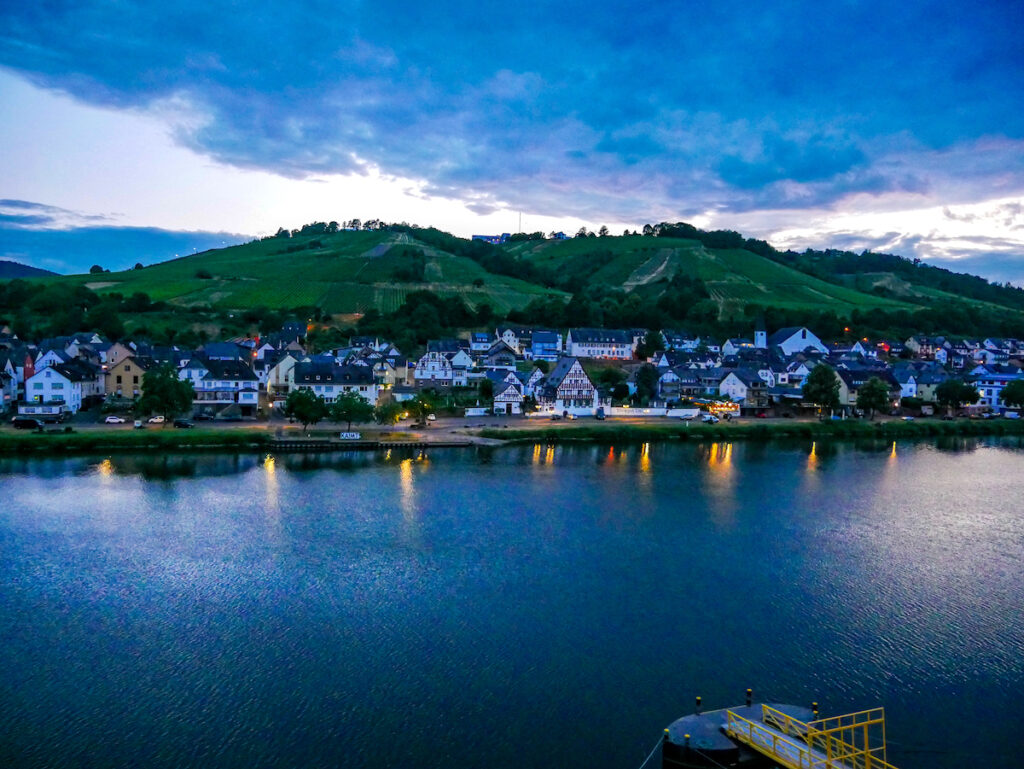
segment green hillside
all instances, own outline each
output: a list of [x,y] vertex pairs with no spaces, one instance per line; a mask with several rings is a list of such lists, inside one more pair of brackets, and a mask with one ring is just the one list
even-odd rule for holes
[[[130,271],[62,277],[60,281],[84,285],[100,294],[146,292],[153,300],[183,307],[207,305],[222,310],[243,310],[259,306],[273,308],[318,307],[324,312],[336,314],[363,312],[372,307],[388,313],[398,308],[410,291],[428,290],[442,296],[461,296],[471,308],[488,302],[499,314],[524,306],[536,297],[559,296],[561,292],[511,277],[491,274],[472,259],[447,253],[417,241],[406,233],[378,231],[370,232],[344,232],[287,238],[272,238],[202,253]],[[417,252],[422,254],[422,279],[395,278],[416,270]]]
[[856,309],[905,309],[912,306],[905,302],[863,292],[817,278],[743,249],[709,249],[697,240],[646,236],[581,238],[559,241],[525,241],[508,246],[509,251],[552,273],[579,274],[583,286],[608,285],[657,296],[659,287],[677,274],[701,279],[724,317],[736,314],[749,304],[801,310],[831,310],[841,315]]

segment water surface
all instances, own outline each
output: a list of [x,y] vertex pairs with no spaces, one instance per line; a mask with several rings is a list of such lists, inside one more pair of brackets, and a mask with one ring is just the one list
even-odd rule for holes
[[129,457],[0,461],[0,765],[24,767],[204,766],[637,767],[670,721],[691,710],[695,694],[712,707],[736,704],[750,685],[758,695],[801,704],[816,700],[827,714],[885,705],[892,761],[901,767],[1019,766],[1023,757],[1019,698],[1024,690],[1024,452],[1019,441],[952,440],[936,444],[842,446],[741,444],[545,447],[400,455]]

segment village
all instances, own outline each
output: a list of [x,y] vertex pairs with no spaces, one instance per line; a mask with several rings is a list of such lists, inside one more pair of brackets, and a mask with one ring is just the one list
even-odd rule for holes
[[[884,400],[871,402],[871,411],[910,418],[925,416],[1016,416],[1024,374],[1024,343],[1014,339],[953,339],[916,336],[903,340],[824,342],[809,328],[753,329],[752,338],[710,339],[671,330],[572,328],[565,331],[507,326],[429,342],[420,355],[410,358],[385,339],[353,336],[346,346],[309,355],[304,346],[306,326],[296,321],[267,336],[210,342],[194,350],[149,345],[143,341],[111,342],[92,332],[25,343],[5,328],[0,333],[0,389],[6,422],[30,427],[69,420],[140,426],[163,416],[137,413],[147,374],[162,367],[192,386],[192,405],[176,424],[190,427],[194,421],[258,421],[284,417],[291,393],[306,391],[327,407],[346,394],[357,394],[370,408],[393,402],[395,420],[408,417],[401,404],[419,399],[440,416],[501,416],[540,419],[668,417],[714,421],[736,417],[787,418],[822,414],[825,406],[831,419],[865,416],[864,386],[884,384]],[[809,397],[804,386],[819,365],[835,373],[834,398]],[[944,382],[962,383],[959,396],[943,393]]]

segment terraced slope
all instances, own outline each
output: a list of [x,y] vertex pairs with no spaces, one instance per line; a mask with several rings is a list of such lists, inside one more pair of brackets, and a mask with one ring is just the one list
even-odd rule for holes
[[[373,306],[387,313],[399,307],[409,291],[426,289],[443,296],[461,295],[472,308],[487,302],[499,313],[527,305],[536,296],[561,295],[556,291],[513,278],[489,273],[473,260],[436,250],[403,233],[371,232],[344,232],[328,235],[264,240],[198,254],[131,271],[98,275],[69,276],[59,279],[82,283],[101,293],[117,291],[127,296],[138,291],[182,307],[205,305],[231,310],[255,307],[288,308],[313,305],[333,313],[361,312]],[[422,282],[395,280],[395,272],[410,265],[409,248],[419,248],[426,258]]]
[[911,306],[903,302],[866,293],[819,279],[748,251],[708,249],[696,240],[629,236],[612,238],[583,238],[564,241],[532,241],[508,246],[512,252],[553,271],[576,272],[586,276],[585,285],[621,286],[627,290],[647,289],[645,295],[660,281],[667,281],[677,274],[701,278],[724,314],[730,314],[748,304],[798,309],[830,309],[839,313],[874,307],[892,309]]

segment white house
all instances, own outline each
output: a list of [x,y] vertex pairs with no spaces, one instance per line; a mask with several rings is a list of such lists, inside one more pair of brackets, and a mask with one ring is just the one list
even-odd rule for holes
[[783,354],[787,356],[810,349],[825,354],[829,354],[829,349],[815,334],[805,327],[788,327],[779,330],[770,336],[767,341],[769,349],[780,348]]
[[340,366],[327,363],[298,363],[292,372],[295,388],[309,390],[330,403],[343,393],[354,393],[360,395],[372,405],[376,405],[381,391],[381,385],[376,381],[371,366],[344,365]]
[[628,360],[633,358],[633,338],[631,334],[622,330],[615,330],[588,328],[574,328],[569,330],[566,341],[566,349],[570,357]]
[[536,391],[537,401],[542,410],[554,413],[567,413],[575,415],[594,415],[599,404],[598,391],[578,360],[573,357],[563,357],[556,364],[540,384]]
[[521,414],[524,397],[517,383],[507,382],[503,382],[496,389],[493,401],[493,412],[496,414]]
[[65,413],[75,414],[81,409],[83,396],[83,383],[88,377],[77,367],[64,364],[56,364],[37,371],[26,381],[26,391],[25,402],[19,405],[18,414],[46,416],[58,416]]
[[417,362],[414,372],[414,383],[420,387],[451,387],[468,386],[467,373],[473,364],[472,357],[464,350],[460,349],[456,352],[445,352],[429,350]]
[[240,360],[213,360],[206,362],[195,358],[178,371],[179,378],[191,382],[195,391],[194,405],[198,408],[220,409],[237,404],[243,416],[253,416],[258,405],[259,380],[248,364]]

